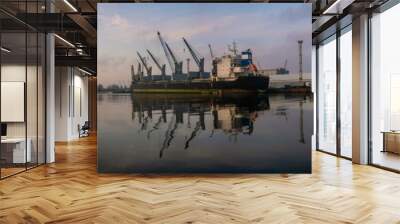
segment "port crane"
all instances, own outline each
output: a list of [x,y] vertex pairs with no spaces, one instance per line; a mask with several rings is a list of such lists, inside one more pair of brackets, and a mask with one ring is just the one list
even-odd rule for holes
[[183,40],[185,44],[193,58],[195,62],[198,66],[199,68],[199,72],[200,74],[204,73],[204,57],[202,57],[197,53],[195,51],[191,45],[188,42],[184,37]]
[[138,80],[142,80],[143,78],[143,74],[142,67],[140,61],[138,61],[138,71],[137,69]]
[[167,43],[165,43],[167,49],[169,53],[170,54],[173,61],[174,62],[175,74],[182,74],[183,67],[183,63],[182,61],[178,62],[178,61],[171,49]]
[[137,81],[137,77],[135,73],[135,69],[133,63],[131,66],[131,82]]
[[161,73],[162,79],[165,80],[166,72],[166,66],[165,64],[161,65],[159,62],[149,50],[148,49],[146,50],[148,54],[149,54],[151,58],[154,62],[160,71]]
[[169,46],[162,37],[159,31],[157,34],[159,38],[161,44],[165,54],[170,65],[172,73],[175,74],[182,74],[183,64],[183,62],[178,62],[177,57],[176,59],[175,55]]
[[302,50],[303,40],[298,40],[299,52],[299,81],[303,80],[303,69]]
[[152,78],[152,68],[150,65],[149,67],[145,59],[145,58],[142,57],[138,51],[137,54],[145,69],[147,73],[147,74],[150,78],[151,80]]
[[288,63],[287,58],[284,63],[284,66],[280,68],[277,69],[277,74],[289,74],[289,71],[287,69],[287,61]]
[[208,44],[209,49],[212,63],[212,70],[211,72],[212,76],[216,77],[217,75],[217,61],[214,60],[214,54],[212,49],[211,44]]

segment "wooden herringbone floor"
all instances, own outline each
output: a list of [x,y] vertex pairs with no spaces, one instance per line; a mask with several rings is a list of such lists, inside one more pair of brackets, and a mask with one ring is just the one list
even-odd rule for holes
[[40,167],[10,178],[0,181],[0,223],[173,223],[310,223],[400,223],[400,175],[367,166],[353,165],[348,161],[317,152],[313,152],[313,175],[164,175],[160,176],[154,175],[147,176],[139,175],[100,175],[96,173],[96,138],[90,137],[80,141],[57,145],[57,163]]

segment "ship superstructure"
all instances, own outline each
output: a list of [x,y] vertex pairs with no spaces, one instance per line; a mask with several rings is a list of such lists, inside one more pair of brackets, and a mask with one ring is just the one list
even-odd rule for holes
[[253,63],[252,53],[250,49],[244,51],[239,54],[236,53],[235,49],[234,54],[230,54],[224,55],[213,60],[213,67],[215,67],[213,75],[213,80],[234,80],[240,77],[255,76],[259,75],[257,72],[257,67]]

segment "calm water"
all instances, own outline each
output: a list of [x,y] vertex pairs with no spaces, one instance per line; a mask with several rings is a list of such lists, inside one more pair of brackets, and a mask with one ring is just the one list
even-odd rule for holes
[[232,173],[237,172],[246,173],[250,172],[259,173],[311,173],[311,140],[313,111],[312,100],[311,96],[281,94],[265,96],[253,96],[216,97],[196,95],[167,95],[140,94],[133,95],[99,94],[98,99],[98,172],[155,173],[167,172],[186,173]]

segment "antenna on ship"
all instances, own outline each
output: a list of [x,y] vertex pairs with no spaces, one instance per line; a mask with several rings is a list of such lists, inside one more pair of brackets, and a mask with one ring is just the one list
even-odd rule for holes
[[228,50],[232,52],[233,52],[234,55],[237,55],[237,45],[235,41],[234,40],[231,48],[231,45],[228,45]]
[[257,63],[258,69],[261,69],[261,65],[260,65],[259,61],[255,62]]

